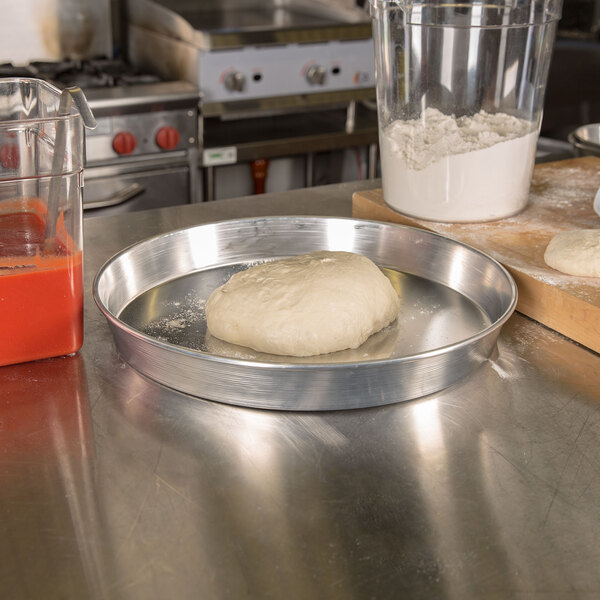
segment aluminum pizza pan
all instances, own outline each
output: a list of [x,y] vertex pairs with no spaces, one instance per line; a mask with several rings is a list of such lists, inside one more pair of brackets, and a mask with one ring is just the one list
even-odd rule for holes
[[[489,256],[473,248],[434,233],[406,226],[346,218],[292,216],[228,220],[181,229],[144,240],[116,254],[96,273],[93,290],[95,301],[108,321],[119,353],[134,369],[158,383],[195,397],[236,405],[263,409],[309,411],[352,409],[406,401],[442,390],[473,372],[493,353],[501,327],[516,308],[517,292],[515,282],[503,266]],[[398,320],[369,338],[360,348],[305,358],[297,358],[264,354],[218,340],[207,332],[204,305],[211,292],[236,272],[255,264],[317,250],[342,250],[362,254],[376,263],[391,280],[402,301]]]

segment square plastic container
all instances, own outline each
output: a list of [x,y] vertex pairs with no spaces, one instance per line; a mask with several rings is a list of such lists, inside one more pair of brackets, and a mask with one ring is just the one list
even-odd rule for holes
[[0,79],[0,365],[72,354],[79,350],[83,341],[82,216],[81,193],[84,155],[84,127],[79,111],[68,103],[68,112],[63,115],[60,90],[38,79]]

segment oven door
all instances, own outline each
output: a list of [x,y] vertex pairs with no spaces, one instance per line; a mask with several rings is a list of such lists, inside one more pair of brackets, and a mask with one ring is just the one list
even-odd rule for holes
[[193,181],[196,174],[190,171],[190,165],[180,163],[149,169],[134,169],[120,170],[115,167],[86,167],[84,172],[85,180],[83,191],[84,218],[112,215],[189,203],[192,199]]

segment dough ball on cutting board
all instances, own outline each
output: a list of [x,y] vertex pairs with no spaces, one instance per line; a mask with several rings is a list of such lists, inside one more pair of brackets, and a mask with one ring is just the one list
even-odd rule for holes
[[397,317],[400,305],[399,298],[390,281],[370,259],[354,253],[337,251],[318,251],[312,253],[257,265],[233,275],[228,282],[213,291],[206,304],[207,326],[211,334],[225,341],[266,353],[301,357],[328,353],[360,346],[369,336],[385,327]]
[[600,277],[600,229],[588,230],[575,230],[562,232],[556,235],[547,246],[544,256],[545,263],[552,268],[567,274],[578,276]]

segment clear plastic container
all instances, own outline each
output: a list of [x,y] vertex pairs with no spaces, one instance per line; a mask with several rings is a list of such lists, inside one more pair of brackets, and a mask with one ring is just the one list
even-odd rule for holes
[[545,89],[557,22],[560,17],[561,0],[467,2],[463,3],[371,0],[377,76],[377,95],[383,192],[386,203],[397,211],[421,219],[452,222],[488,221],[512,215],[522,210],[527,204],[543,107]]
[[34,79],[0,79],[0,365],[71,354],[79,351],[83,340],[82,225],[81,191],[84,155],[84,129],[81,116],[76,107],[67,106],[68,112],[62,116],[59,112],[61,91],[43,81]]

